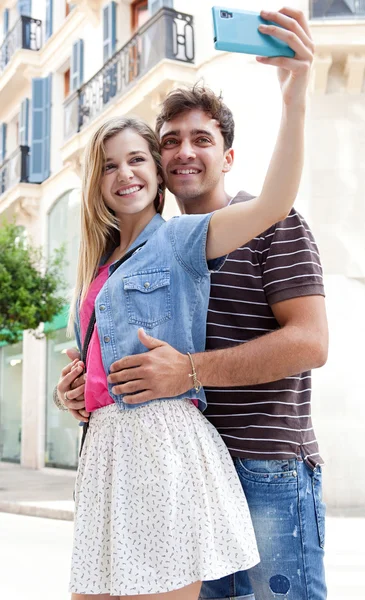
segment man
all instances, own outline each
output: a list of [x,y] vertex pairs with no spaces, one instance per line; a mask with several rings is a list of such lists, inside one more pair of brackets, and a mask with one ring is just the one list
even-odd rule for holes
[[[321,498],[321,460],[311,420],[311,369],[323,365],[327,356],[327,332],[322,275],[318,251],[308,225],[293,209],[288,217],[230,255],[221,271],[212,275],[211,294],[207,326],[207,352],[193,355],[193,361],[198,379],[206,389],[208,408],[205,415],[218,430],[230,451],[249,504],[262,562],[251,570],[202,584],[201,599],[270,600],[279,596],[291,600],[323,600],[326,596],[323,562],[324,527],[324,510]],[[157,123],[157,132],[161,140],[162,163],[168,188],[175,194],[181,212],[188,214],[212,212],[232,202],[244,201],[251,197],[242,191],[232,200],[224,190],[224,177],[233,164],[234,123],[230,110],[211,91],[196,87],[191,90],[176,90],[165,99]],[[141,355],[122,358],[113,365],[109,380],[115,384],[115,392],[126,394],[125,400],[133,403],[185,393],[192,385],[190,358],[140,330],[139,337],[149,351]],[[260,62],[277,66],[283,97],[283,118],[304,118],[309,68],[313,58],[313,46],[307,24],[302,14],[292,9],[284,9],[277,13],[263,13],[264,18],[283,26],[286,30],[275,28],[266,32],[288,42],[296,52],[295,59],[261,59]],[[75,390],[68,393],[69,405],[77,418],[84,404],[73,400],[82,389],[82,382],[76,379]],[[69,385],[76,375],[66,369],[63,380]]]

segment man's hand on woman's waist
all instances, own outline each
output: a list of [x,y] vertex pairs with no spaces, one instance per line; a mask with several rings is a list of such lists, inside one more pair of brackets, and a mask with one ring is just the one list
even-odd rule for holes
[[139,329],[138,334],[139,340],[150,352],[125,357],[112,364],[108,378],[109,383],[115,384],[112,390],[114,394],[124,394],[123,402],[134,404],[161,398],[175,397],[186,392],[192,388],[191,367],[190,361],[188,356],[179,352],[167,343],[149,336],[143,329]]

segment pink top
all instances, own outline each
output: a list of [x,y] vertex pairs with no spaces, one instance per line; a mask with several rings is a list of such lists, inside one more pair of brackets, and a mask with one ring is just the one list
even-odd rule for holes
[[[89,345],[86,360],[87,377],[85,388],[85,404],[86,410],[90,412],[113,403],[114,401],[109,394],[105,372],[102,360],[100,344],[97,327],[96,323],[94,329]],[[96,298],[99,292],[108,278],[108,267],[111,265],[104,265],[99,268],[98,274],[92,283],[84,300],[80,309],[80,321],[82,340],[82,344],[84,339],[94,307]]]

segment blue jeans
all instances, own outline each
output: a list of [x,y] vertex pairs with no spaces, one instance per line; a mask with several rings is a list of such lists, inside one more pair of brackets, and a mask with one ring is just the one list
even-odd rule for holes
[[248,502],[256,535],[261,562],[250,570],[237,573],[215,581],[203,582],[200,599],[271,600],[323,600],[327,597],[323,559],[324,555],[325,507],[322,501],[322,474],[319,466],[313,471],[301,459],[281,460],[249,460],[235,458],[234,462]]

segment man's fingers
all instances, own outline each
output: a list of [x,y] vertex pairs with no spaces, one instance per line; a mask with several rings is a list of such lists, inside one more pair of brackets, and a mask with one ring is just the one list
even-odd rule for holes
[[294,32],[283,29],[274,25],[259,25],[259,31],[264,34],[272,36],[283,41],[287,43],[291,49],[295,52],[297,58],[309,60],[312,56],[312,54],[308,48],[304,44],[301,40]]
[[124,396],[123,401],[124,402],[128,404],[137,404],[149,401],[149,400],[153,399],[150,391],[148,390],[143,391],[143,392],[129,396]]
[[302,61],[298,61],[294,58],[278,57],[263,57],[259,56],[255,58],[259,63],[270,65],[288,70],[294,72],[298,72],[304,70],[304,68],[309,71],[310,67],[309,63]]
[[114,386],[112,389],[113,393],[117,395],[120,394],[124,394],[138,392],[143,391],[145,388],[145,384],[143,380],[136,380],[129,382],[119,385]]
[[143,369],[140,367],[136,367],[132,369],[124,369],[121,371],[114,372],[109,374],[107,378],[109,383],[122,383],[135,380],[137,379],[141,379],[143,374]]
[[138,331],[138,336],[139,340],[149,351],[162,346],[166,343],[162,341],[147,334],[143,328],[139,328]]
[[283,27],[288,30],[294,32],[305,45],[312,51],[314,51],[314,44],[311,38],[307,33],[300,23],[294,18],[287,16],[285,12],[274,12],[262,11],[261,15],[265,20],[272,21]]
[[304,14],[302,11],[289,7],[285,7],[281,9],[278,12],[291,18],[297,21],[302,28],[310,39],[312,39],[312,38],[308,23]]
[[123,371],[121,370],[138,367],[142,365],[145,354],[140,354],[138,355],[128,356],[118,360],[112,364],[110,368],[110,372]]

